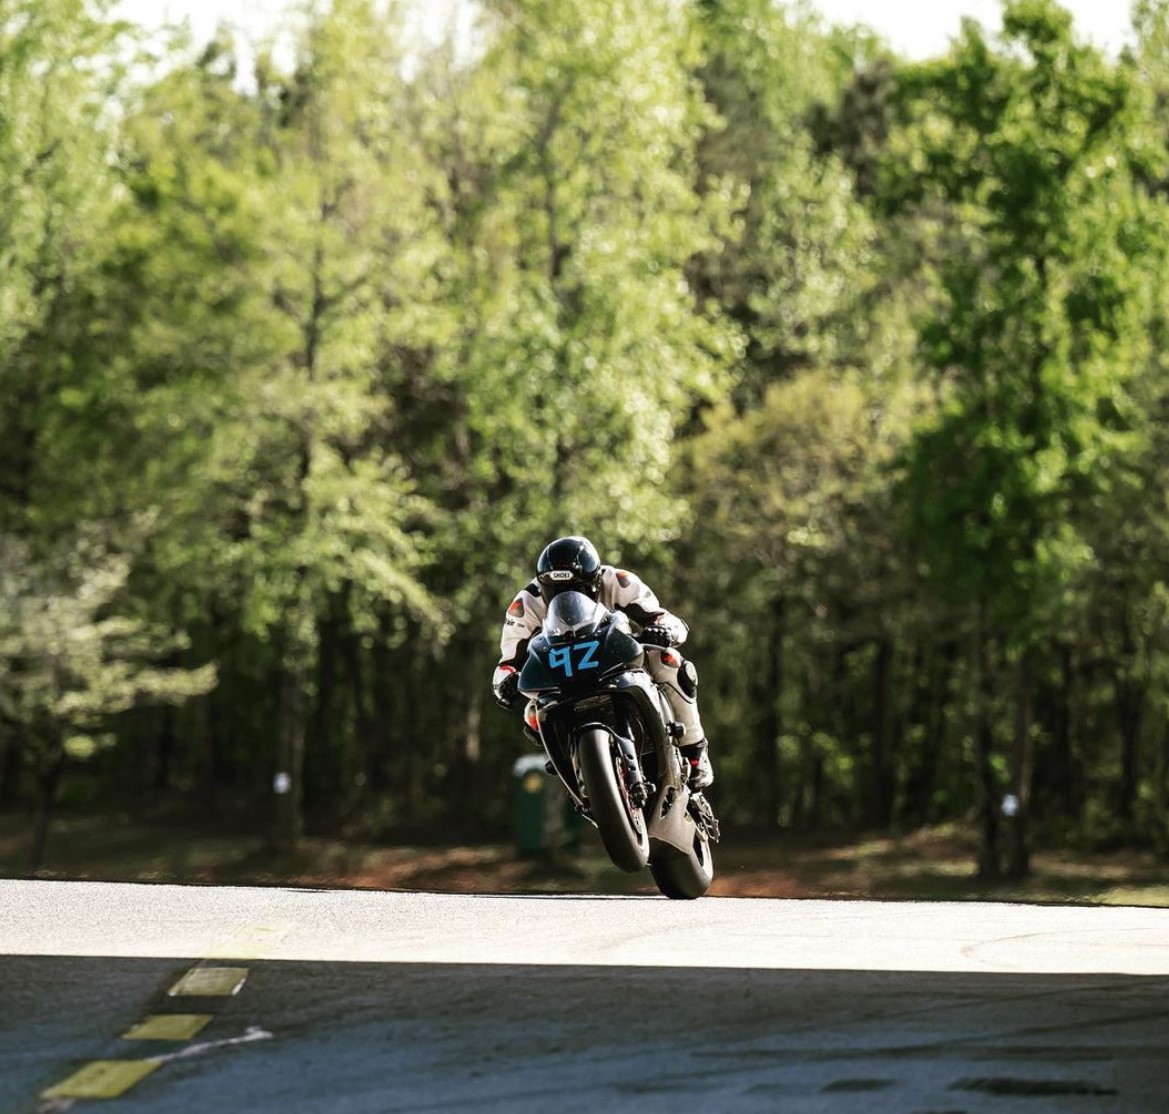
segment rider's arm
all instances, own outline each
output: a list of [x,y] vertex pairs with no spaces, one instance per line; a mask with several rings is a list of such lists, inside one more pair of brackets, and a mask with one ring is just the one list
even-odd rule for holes
[[688,635],[688,628],[685,622],[662,607],[653,591],[636,575],[627,571],[605,567],[603,574],[603,584],[606,596],[613,601],[611,606],[627,614],[632,621],[641,627],[654,626],[665,627],[676,645],[683,643]]
[[529,642],[542,627],[542,602],[537,585],[533,582],[517,593],[507,611],[501,635],[499,663],[496,672],[498,677],[500,670],[517,671],[524,663]]

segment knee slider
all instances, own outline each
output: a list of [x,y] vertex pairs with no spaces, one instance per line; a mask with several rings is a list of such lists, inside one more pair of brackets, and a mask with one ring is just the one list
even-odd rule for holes
[[681,690],[687,697],[695,698],[698,682],[697,670],[691,661],[686,660],[680,669],[678,675],[678,683]]

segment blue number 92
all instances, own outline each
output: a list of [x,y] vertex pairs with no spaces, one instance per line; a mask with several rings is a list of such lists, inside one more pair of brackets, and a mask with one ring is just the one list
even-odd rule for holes
[[[567,678],[574,676],[574,672],[598,668],[600,663],[595,660],[595,655],[600,645],[599,640],[580,643],[570,647],[562,647],[550,650],[548,660],[551,668],[561,670]],[[575,652],[578,660],[574,663],[572,658]]]

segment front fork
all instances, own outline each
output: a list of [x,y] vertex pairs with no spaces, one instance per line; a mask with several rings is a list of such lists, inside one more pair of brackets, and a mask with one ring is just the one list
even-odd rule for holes
[[644,808],[651,794],[656,791],[656,786],[644,778],[633,742],[628,737],[610,733],[617,746],[619,756],[625,771],[625,781],[630,803],[635,808],[640,809]]
[[633,741],[606,724],[598,723],[588,723],[577,729],[578,736],[586,732],[597,730],[605,732],[616,746],[617,755],[624,775],[623,780],[629,803],[635,810],[644,808],[651,794],[656,791],[656,786],[644,778]]

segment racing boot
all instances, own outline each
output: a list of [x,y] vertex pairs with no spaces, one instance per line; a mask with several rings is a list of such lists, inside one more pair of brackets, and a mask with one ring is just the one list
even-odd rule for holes
[[688,764],[689,768],[688,788],[692,793],[701,791],[712,784],[714,779],[712,767],[708,755],[708,741],[704,739],[697,743],[684,745],[679,748],[681,754]]

